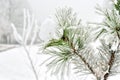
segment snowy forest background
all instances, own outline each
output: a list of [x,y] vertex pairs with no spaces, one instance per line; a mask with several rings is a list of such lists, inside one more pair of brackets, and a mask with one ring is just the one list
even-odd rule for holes
[[[103,17],[98,15],[95,8],[97,4],[104,7],[105,8],[111,8],[112,3],[109,3],[109,0],[91,0],[93,1],[87,0],[0,0],[0,80],[35,80],[34,73],[32,72],[30,63],[28,58],[27,57],[26,52],[23,46],[21,46],[21,39],[17,40],[19,37],[16,40],[16,37],[14,37],[18,35],[14,35],[15,32],[12,26],[13,23],[16,28],[17,32],[22,36],[24,32],[23,32],[25,16],[27,14],[29,14],[29,16],[26,16],[30,19],[35,20],[35,22],[33,21],[31,21],[31,28],[28,27],[28,32],[30,28],[30,33],[27,34],[31,36],[29,36],[26,44],[29,44],[29,46],[27,46],[27,48],[29,52],[34,65],[38,75],[39,75],[39,80],[56,80],[58,79],[54,76],[52,76],[48,73],[46,73],[47,68],[46,67],[45,65],[41,66],[40,65],[43,61],[49,57],[49,56],[44,55],[41,50],[42,48],[41,44],[42,44],[54,37],[55,30],[56,28],[56,24],[54,20],[54,14],[57,8],[62,7],[69,7],[73,8],[74,11],[78,13],[78,15],[82,21],[82,23],[86,25],[86,23],[101,22],[103,19]],[[90,77],[92,76],[87,76],[79,77],[74,74],[72,70],[71,71],[69,78],[66,78],[66,80],[90,80]],[[118,80],[120,75],[117,75],[112,77],[108,80]],[[93,45],[97,46],[99,44],[97,43]],[[33,40],[34,34],[36,35],[34,39]],[[93,80],[92,77],[91,80]]]

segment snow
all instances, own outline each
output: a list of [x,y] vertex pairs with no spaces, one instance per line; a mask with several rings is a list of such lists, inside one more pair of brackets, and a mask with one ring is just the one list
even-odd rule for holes
[[1,73],[0,78],[2,78],[3,77],[9,80],[34,80],[34,77],[31,70],[30,71],[30,66],[28,62],[27,58],[25,54],[25,52],[23,48],[16,48],[14,49],[0,53],[0,75]]
[[[17,48],[16,48],[3,52],[0,53],[0,80],[35,80],[35,78],[30,65],[29,62],[29,61],[26,55],[25,51],[23,47],[19,47]],[[59,80],[55,77],[57,76],[51,76],[50,74],[46,73],[47,68],[46,67],[45,65],[41,66],[40,65],[43,61],[49,57],[50,56],[44,55],[46,54],[39,53],[37,52],[41,49],[37,46],[33,46],[28,48],[30,53],[35,66],[39,76],[39,80]],[[67,79],[67,75],[66,78],[66,80],[79,80],[79,79],[83,80],[81,79],[85,80],[83,79],[89,80],[87,79],[92,80],[93,80],[93,77],[92,76],[88,76],[86,75],[82,77],[77,78],[79,77],[77,76],[73,73],[71,73],[69,77],[69,79]],[[119,77],[120,75],[116,75],[114,76],[109,78],[109,80],[119,80]]]

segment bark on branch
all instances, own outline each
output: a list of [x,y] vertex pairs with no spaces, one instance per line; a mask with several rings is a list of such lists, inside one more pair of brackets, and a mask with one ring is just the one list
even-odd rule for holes
[[85,59],[86,58],[81,57],[83,56],[79,54],[73,45],[73,43],[71,43],[71,48],[72,48],[74,53],[81,59],[91,72],[94,76],[95,74],[95,73],[91,66],[89,64]]
[[108,74],[107,72],[104,76],[104,80],[107,80],[111,72],[111,69],[113,65],[115,58],[115,51],[112,51],[111,54],[108,64],[109,65]]

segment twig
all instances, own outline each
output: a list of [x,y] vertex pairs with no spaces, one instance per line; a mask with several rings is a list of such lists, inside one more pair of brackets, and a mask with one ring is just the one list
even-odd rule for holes
[[28,59],[30,62],[31,67],[35,76],[36,80],[39,80],[37,72],[34,65],[31,57],[30,58],[30,54],[25,45],[23,45],[24,48],[26,52]]
[[116,32],[117,34],[118,39],[120,40],[120,36],[118,32]]
[[109,66],[108,71],[104,76],[104,80],[107,80],[111,72],[111,69],[115,60],[115,51],[111,51],[111,55],[108,63]]
[[[112,51],[110,52],[111,54],[108,64],[109,66],[108,71],[109,72],[104,75],[104,80],[107,80],[111,72],[111,69],[114,63],[115,59],[115,51]],[[118,32],[116,32],[118,38],[120,41],[120,36]],[[119,42],[117,47],[117,51],[118,51],[120,44],[120,42]]]
[[79,54],[76,50],[73,45],[73,43],[71,43],[71,48],[72,48],[74,53],[78,56],[79,56],[82,61],[83,61],[86,66],[87,64],[88,69],[90,70],[93,75],[95,75],[95,73],[91,66],[89,64],[85,59],[86,58],[81,57],[83,56]]

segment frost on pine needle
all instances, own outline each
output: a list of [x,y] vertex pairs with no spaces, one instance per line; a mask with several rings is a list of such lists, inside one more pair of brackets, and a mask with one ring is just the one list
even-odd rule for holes
[[119,8],[118,10],[116,6],[119,6],[119,0],[117,0],[117,3],[114,3],[114,0],[113,3],[114,4],[116,5],[114,5],[113,9],[104,9],[106,10],[99,8],[96,9],[100,12],[98,13],[102,14],[104,17],[104,19],[102,23],[101,22],[101,26],[100,24],[97,29],[99,29],[97,33],[96,31],[96,37],[97,35],[96,39],[99,39],[101,44],[102,45],[98,48],[99,54],[98,52],[100,60],[98,61],[100,61],[98,67],[99,65],[100,70],[97,70],[101,72],[99,73],[103,75],[99,76],[102,78],[100,79],[107,80],[108,80],[109,76],[116,74],[118,74],[120,72],[119,69],[119,61],[120,55],[119,57],[120,51],[119,53],[120,41],[120,21]]
[[77,14],[71,9],[73,8],[69,8],[65,7],[66,8],[58,8],[56,11],[55,18],[56,16],[56,21],[58,25],[59,26],[63,28],[69,27],[72,26],[78,26],[80,24],[81,20],[77,18]]
[[89,37],[89,29],[85,27],[84,27],[80,24],[79,19],[77,19],[76,15],[72,10],[71,8],[65,8],[61,9],[58,9],[55,15],[56,15],[58,26],[58,28],[63,30],[62,33],[58,33],[63,35],[58,39],[53,39],[48,42],[45,46],[45,50],[44,50],[47,54],[51,55],[50,59],[46,60],[49,62],[47,66],[51,73],[55,73],[61,74],[61,79],[66,72],[70,70],[67,70],[70,65],[71,67],[71,64],[77,66],[73,68],[76,70],[79,70],[76,72],[83,73],[89,73],[95,75],[95,73],[93,69],[93,62],[95,61],[93,56],[92,54],[92,50],[89,46],[88,48],[89,42],[90,41],[91,41]]
[[101,78],[105,80],[107,80],[108,77],[114,74],[117,74],[119,71],[118,66],[120,66],[118,62],[120,59],[117,58],[120,57],[119,53],[118,53],[114,50],[112,50],[112,47],[114,46],[110,46],[114,43],[108,45],[103,41],[105,40],[101,40],[101,44],[103,44],[98,48],[99,52],[99,54],[98,52],[100,60],[98,61],[100,61],[98,67],[101,69],[97,71],[101,72],[100,75],[101,73]]
[[[56,15],[56,23],[58,24],[58,31],[57,35],[61,35],[59,39],[54,39],[54,38],[49,41],[46,44],[44,49],[47,54],[51,55],[50,59],[46,60],[49,62],[47,66],[51,73],[60,74],[62,70],[63,71],[67,71],[66,68],[64,70],[62,65],[64,65],[64,67],[68,67],[68,64],[74,65],[74,68],[73,68],[77,74],[82,75],[92,74],[96,79],[97,80],[107,80],[109,76],[110,76],[119,72],[118,68],[120,59],[119,57],[120,55],[119,51],[120,43],[120,35],[119,31],[120,23],[120,16],[117,10],[118,9],[102,9],[97,7],[98,13],[102,14],[105,17],[102,23],[98,24],[98,27],[94,29],[90,29],[90,27],[85,27],[80,23],[80,19],[77,19],[77,17],[76,13],[73,12],[71,8],[59,8],[56,12],[55,17]],[[95,36],[94,42],[96,39],[98,40],[100,45],[96,48],[97,50],[97,52],[93,50],[94,44],[92,48],[92,46],[90,46],[90,44],[93,40],[93,36]],[[95,31],[95,34],[91,33],[91,32]],[[61,33],[59,30],[62,30]],[[62,76],[65,74],[61,74]],[[65,62],[66,64],[63,63]]]
[[103,34],[107,36],[108,34],[110,36],[111,35],[115,36],[119,38],[120,38],[120,36],[118,35],[120,35],[119,31],[120,25],[120,16],[118,12],[114,9],[110,10],[111,9],[104,9],[106,10],[99,8],[101,7],[97,7],[97,9],[98,13],[102,14],[104,16],[104,20],[103,23],[100,24],[97,29],[101,29],[97,32],[96,33],[97,35],[96,40],[100,35],[101,37],[101,33],[103,36]]

